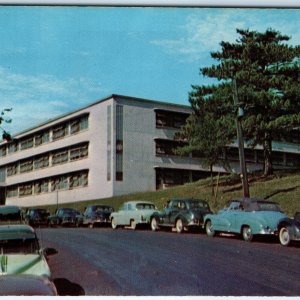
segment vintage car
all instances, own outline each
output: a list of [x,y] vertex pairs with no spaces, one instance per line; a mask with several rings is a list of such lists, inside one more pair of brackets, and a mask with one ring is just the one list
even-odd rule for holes
[[41,249],[39,243],[35,230],[31,226],[23,224],[14,224],[12,225],[1,225],[0,228],[0,277],[3,275],[30,274],[28,275],[44,276],[50,278],[51,274],[47,261],[48,256],[58,253],[55,249],[51,248]]
[[288,246],[289,245],[291,241],[300,241],[300,212],[297,212],[294,217],[293,219],[289,218],[285,218],[281,220],[280,221],[278,227],[279,235],[279,239],[280,243],[284,246]]
[[155,205],[151,202],[140,200],[136,200],[138,201],[133,201],[125,202],[122,206],[118,212],[113,212],[111,215],[111,225],[114,230],[119,226],[130,226],[131,229],[136,229],[136,226],[141,224],[150,225],[150,217],[156,210]]
[[166,205],[163,211],[159,212],[155,212],[151,215],[150,219],[151,225],[151,230],[155,231],[162,227],[174,228],[178,233],[182,233],[184,230],[188,230],[194,228],[202,228],[204,216],[211,212],[209,205],[205,200],[194,199],[190,198],[183,198],[181,199],[171,199]]
[[10,275],[0,276],[0,296],[58,296],[57,290],[53,282],[48,278],[43,276],[29,275],[19,274],[17,275]]
[[232,200],[227,208],[221,210],[216,214],[209,214],[205,216],[204,221],[206,232],[208,236],[214,236],[218,232],[223,232],[237,234],[241,234],[245,241],[251,241],[254,235],[273,235],[278,233],[277,229],[280,219],[287,217],[282,211],[277,203],[254,198],[241,198],[243,199]]
[[60,208],[58,209],[57,209],[54,215],[50,215],[47,219],[47,225],[51,227],[60,225],[61,226],[75,226],[76,224],[76,220],[81,214],[78,210],[71,208]]
[[24,219],[26,223],[32,226],[46,225],[50,214],[46,209],[36,208],[31,208],[27,209],[24,215]]
[[19,206],[9,205],[0,205],[0,224],[8,224],[21,223],[24,221],[23,216],[23,211]]
[[106,205],[89,205],[91,206],[87,206],[83,215],[78,215],[76,218],[76,225],[77,227],[82,226],[87,226],[91,228],[98,225],[98,226],[102,224],[110,224],[110,216],[113,211],[114,213],[114,211],[113,207]]

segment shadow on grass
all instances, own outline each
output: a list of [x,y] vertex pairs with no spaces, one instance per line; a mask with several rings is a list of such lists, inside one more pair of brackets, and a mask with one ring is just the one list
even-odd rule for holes
[[290,188],[282,189],[277,190],[271,194],[264,197],[265,201],[266,200],[274,196],[275,195],[282,193],[285,193],[293,191],[299,188],[300,186],[300,185],[295,186]]

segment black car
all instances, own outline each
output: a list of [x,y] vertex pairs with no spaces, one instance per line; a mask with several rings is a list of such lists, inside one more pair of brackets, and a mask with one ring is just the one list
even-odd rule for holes
[[110,214],[114,211],[113,207],[105,205],[91,205],[87,207],[86,207],[85,211],[83,215],[78,215],[76,218],[76,226],[88,226],[91,228],[97,225],[106,224],[110,224]]
[[168,227],[174,229],[179,233],[192,228],[196,228],[200,229],[203,225],[203,218],[206,214],[211,213],[209,205],[205,200],[194,199],[190,198],[185,198],[181,199],[172,199],[167,202],[166,206],[163,211],[159,212],[154,212],[150,218],[151,229],[154,231],[158,230],[161,227]]
[[57,209],[54,215],[50,215],[47,219],[47,223],[50,227],[59,225],[62,226],[75,226],[76,222],[76,220],[81,214],[78,210],[71,208],[60,208],[58,209]]
[[46,209],[36,208],[29,208],[25,213],[24,218],[26,223],[32,226],[46,225],[50,214]]
[[285,218],[280,221],[278,226],[279,238],[280,243],[284,246],[288,246],[289,245],[291,241],[300,241],[300,212],[297,212],[294,217],[293,219],[289,218]]

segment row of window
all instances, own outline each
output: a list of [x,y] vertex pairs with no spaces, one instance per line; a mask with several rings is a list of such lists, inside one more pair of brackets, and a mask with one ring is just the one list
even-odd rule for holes
[[81,144],[67,148],[61,149],[54,152],[49,152],[42,155],[31,158],[17,162],[11,164],[6,167],[6,173],[8,177],[21,173],[25,173],[40,169],[65,163],[69,162],[74,161],[88,157],[88,143],[83,143],[85,144]]
[[34,195],[38,195],[42,193],[54,192],[61,190],[70,190],[79,187],[84,187],[88,186],[88,171],[83,171],[75,173],[67,174],[30,182],[12,186],[11,187],[7,187],[6,192],[6,198],[17,197],[21,197]]
[[75,134],[88,128],[88,116],[87,115],[80,117],[70,121],[65,122],[56,126],[20,140],[18,142],[14,141],[0,147],[0,157],[6,156],[8,154],[16,152],[19,150],[24,150],[35,147],[39,146],[48,142],[57,140],[66,137],[66,136]]
[[[300,167],[300,155],[290,153],[286,153],[274,151],[273,150],[272,155],[273,165],[279,165],[293,167]],[[156,140],[156,156],[180,156],[175,153],[175,149],[180,146],[180,143],[176,141],[160,140]],[[263,163],[264,161],[263,151],[261,150],[244,149],[245,159],[246,162],[259,163]],[[226,149],[226,151],[221,158],[226,158],[230,160],[239,160],[239,155],[238,148],[231,147]],[[191,157],[198,158],[202,156],[198,153],[194,152]]]

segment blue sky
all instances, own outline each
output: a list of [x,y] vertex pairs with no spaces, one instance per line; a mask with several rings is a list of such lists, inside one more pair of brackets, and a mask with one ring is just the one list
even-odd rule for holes
[[199,68],[211,65],[210,51],[219,50],[220,41],[236,41],[236,28],[264,31],[269,27],[291,36],[290,44],[300,44],[300,9],[293,9],[184,8],[132,8],[118,7],[106,8],[102,7],[34,6],[0,6],[0,85],[1,109],[12,107],[13,111],[9,115],[13,120],[11,124],[4,127],[13,134],[59,115],[71,111],[114,93],[149,99],[188,105],[188,94],[192,84],[208,84],[209,80],[199,75]]

